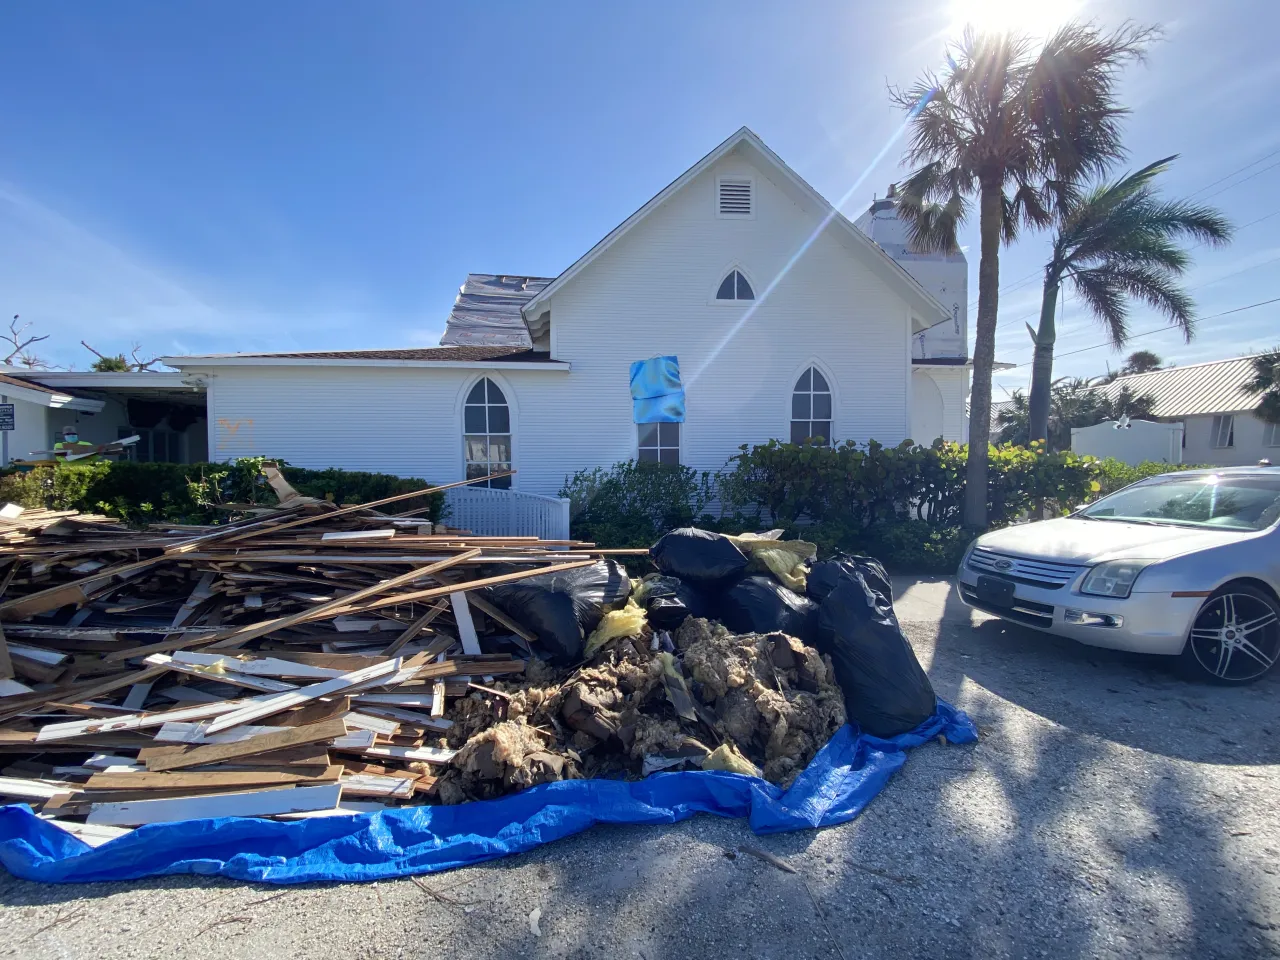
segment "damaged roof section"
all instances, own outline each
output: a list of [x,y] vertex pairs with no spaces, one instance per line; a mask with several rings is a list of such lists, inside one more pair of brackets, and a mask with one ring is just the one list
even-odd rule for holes
[[461,288],[448,318],[446,331],[440,342],[442,346],[506,346],[531,348],[531,339],[521,314],[521,308],[551,282],[552,278],[505,275],[469,274]]

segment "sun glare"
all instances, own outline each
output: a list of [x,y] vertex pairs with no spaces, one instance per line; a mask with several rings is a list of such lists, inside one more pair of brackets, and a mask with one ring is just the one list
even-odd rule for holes
[[957,33],[969,25],[980,32],[1018,31],[1041,38],[1073,18],[1080,6],[1079,0],[1058,0],[1054,2],[1031,2],[1027,0],[950,0],[951,29]]

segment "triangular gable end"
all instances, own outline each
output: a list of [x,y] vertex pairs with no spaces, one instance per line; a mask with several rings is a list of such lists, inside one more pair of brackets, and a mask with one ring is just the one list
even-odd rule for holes
[[789,167],[752,131],[744,126],[696,163],[646,203],[559,275],[521,308],[522,316],[534,337],[538,334],[531,326],[545,311],[547,303],[555,294],[630,231],[710,167],[742,145],[755,155],[749,159],[775,174],[779,187],[795,189],[821,216],[830,218],[829,228],[844,231],[852,240],[852,248],[872,271],[903,297],[921,318],[946,319],[951,314],[899,264]]

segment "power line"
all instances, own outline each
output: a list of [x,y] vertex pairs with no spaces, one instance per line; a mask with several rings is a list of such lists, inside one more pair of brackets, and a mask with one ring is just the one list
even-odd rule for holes
[[1280,149],[1277,149],[1265,155],[1198,189],[1186,197],[1189,199],[1225,181],[1230,179],[1240,173],[1280,153]]
[[1202,201],[1210,199],[1222,193],[1239,186],[1275,168],[1280,165],[1280,160],[1252,174],[1226,186],[1204,197],[1200,198]]
[[[1203,318],[1200,320],[1210,320],[1245,311],[1262,306],[1280,302],[1280,296],[1271,299],[1236,308]],[[1105,342],[1055,355],[1054,360],[1113,345],[1110,340]],[[1126,344],[1132,340],[1167,331],[1176,328],[1175,323],[1126,337]],[[1005,369],[1016,369],[1032,364],[1035,360],[1030,360]]]

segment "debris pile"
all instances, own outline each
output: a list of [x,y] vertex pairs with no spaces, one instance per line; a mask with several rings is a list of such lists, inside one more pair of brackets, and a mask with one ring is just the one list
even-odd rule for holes
[[893,618],[881,569],[861,557],[810,564],[813,546],[767,534],[733,539],[690,529],[667,534],[651,552],[660,572],[637,583],[611,555],[646,551],[602,550],[586,542],[479,536],[382,509],[444,488],[343,507],[298,495],[272,466],[263,469],[280,502],[220,526],[128,528],[106,517],[5,506],[0,521],[0,800],[29,802],[39,814],[95,845],[141,824],[219,816],[315,817],[356,813],[410,803],[453,803],[490,798],[551,781],[589,777],[642,777],[659,770],[708,769],[753,774],[787,786],[849,716],[907,728],[920,721],[875,692],[876,683],[902,695],[911,710],[932,712],[932,692],[885,634],[868,647],[865,630]]

